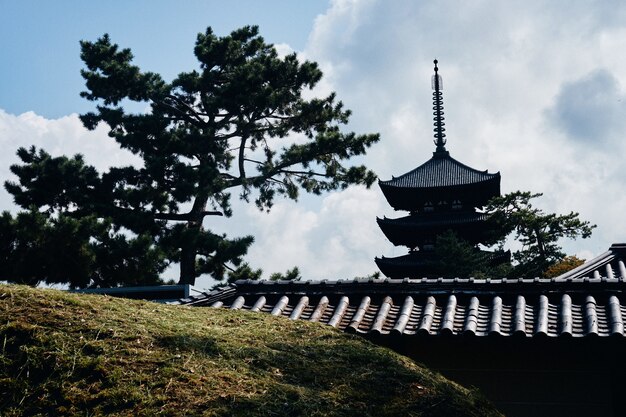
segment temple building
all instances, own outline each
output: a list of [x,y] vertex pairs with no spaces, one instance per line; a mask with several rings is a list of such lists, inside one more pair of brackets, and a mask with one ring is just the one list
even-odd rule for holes
[[626,244],[614,244],[607,252],[571,271],[555,278],[475,279],[471,277],[403,279],[372,279],[305,281],[264,281],[242,280],[223,288],[180,299],[182,305],[240,310],[329,325],[339,330],[360,335],[377,344],[391,348],[468,387],[476,387],[508,417],[616,417],[626,415],[626,363],[622,356],[626,350],[625,324],[626,318]]
[[329,325],[339,330],[360,335],[375,343],[391,348],[468,387],[476,387],[508,417],[541,417],[626,416],[626,362],[622,356],[626,350],[626,244],[613,244],[606,252],[578,267],[555,278],[529,277],[511,279],[498,277],[479,279],[471,276],[433,277],[429,270],[436,261],[432,247],[438,233],[450,229],[473,244],[482,242],[485,231],[485,216],[477,209],[499,192],[500,175],[472,169],[451,158],[445,147],[440,77],[434,74],[436,150],[431,159],[411,172],[379,184],[391,206],[410,213],[401,219],[379,219],[380,227],[392,243],[409,247],[412,251],[404,257],[377,259],[380,269],[391,278],[378,279],[278,281],[241,280],[222,288],[182,298],[177,304],[202,307],[228,308]]
[[[386,237],[396,246],[405,246],[409,248],[409,254],[392,258],[375,258],[376,263],[381,271],[390,278],[418,278],[438,275],[438,262],[436,250],[437,236],[449,230],[455,233],[457,237],[473,245],[484,243],[489,227],[486,214],[476,210],[484,207],[491,198],[500,195],[500,174],[476,170],[452,158],[445,147],[446,140],[442,91],[443,86],[435,59],[435,73],[432,77],[435,150],[431,159],[409,172],[388,181],[379,181],[380,188],[390,205],[396,210],[409,212],[408,216],[392,219],[378,217],[377,222]],[[510,252],[480,252],[492,264],[510,261]]]

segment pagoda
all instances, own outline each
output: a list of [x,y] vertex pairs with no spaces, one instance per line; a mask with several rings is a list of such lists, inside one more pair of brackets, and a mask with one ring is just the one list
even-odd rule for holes
[[[622,359],[626,348],[626,243],[614,243],[606,252],[580,266],[557,277],[473,277],[454,270],[454,276],[442,277],[433,272],[438,262],[435,247],[437,235],[450,230],[474,245],[485,242],[489,225],[480,209],[491,198],[500,194],[500,174],[475,170],[451,158],[445,147],[441,82],[435,62],[435,74],[433,78],[436,149],[431,159],[407,174],[379,183],[391,207],[409,214],[399,219],[378,219],[379,226],[392,243],[410,248],[406,256],[376,259],[381,270],[391,278],[356,278],[348,280],[239,280],[226,286],[186,296],[174,304],[248,311],[296,320],[325,324],[339,330],[360,335],[377,344],[388,347],[466,386],[475,386],[507,416],[561,417],[626,416],[626,361]],[[508,260],[509,253],[482,253],[494,262]],[[389,372],[397,372],[391,364]]]
[[[436,274],[438,262],[435,247],[437,236],[449,230],[453,232],[460,238],[474,245],[484,242],[488,230],[487,219],[488,215],[479,211],[492,197],[500,195],[500,173],[491,173],[474,169],[452,158],[445,147],[446,142],[442,90],[443,86],[441,77],[438,73],[437,60],[435,60],[434,75],[432,76],[435,149],[432,158],[411,171],[387,181],[378,181],[382,191],[389,204],[396,210],[407,211],[409,215],[399,218],[377,218],[378,223],[385,236],[396,246],[405,246],[410,249],[407,255],[391,258],[376,258],[376,262],[380,270],[387,276],[393,278],[411,278],[428,277]],[[506,261],[510,258],[510,253],[481,251],[488,261],[495,264]]]

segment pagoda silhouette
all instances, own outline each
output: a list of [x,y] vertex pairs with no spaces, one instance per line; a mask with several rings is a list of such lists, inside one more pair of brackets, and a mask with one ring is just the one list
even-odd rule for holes
[[474,169],[452,158],[445,147],[446,141],[442,90],[443,86],[441,77],[438,73],[437,60],[435,60],[435,73],[432,77],[435,150],[431,159],[411,171],[387,181],[379,181],[379,185],[389,204],[396,210],[409,212],[409,215],[399,218],[377,218],[378,225],[389,240],[396,246],[405,246],[409,248],[409,254],[391,258],[384,257],[374,259],[382,273],[391,278],[410,278],[431,277],[438,274],[440,262],[436,249],[437,236],[451,230],[457,237],[475,246],[476,250],[491,264],[498,264],[510,260],[510,252],[489,252],[478,249],[477,245],[484,242],[489,231],[488,214],[478,211],[493,197],[500,195],[500,173],[490,173]]

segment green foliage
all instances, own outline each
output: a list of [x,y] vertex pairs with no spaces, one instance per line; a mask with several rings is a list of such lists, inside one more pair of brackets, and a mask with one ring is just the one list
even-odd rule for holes
[[[116,167],[102,173],[85,164],[81,155],[56,157],[34,148],[17,150],[22,164],[10,167],[20,182],[7,182],[6,187],[20,206],[31,211],[46,214],[45,223],[54,228],[61,215],[72,219],[93,218],[94,229],[84,234],[91,247],[97,241],[95,261],[86,264],[99,268],[99,279],[119,283],[119,277],[143,267],[154,273],[167,264],[180,263],[180,283],[193,283],[200,274],[210,274],[219,281],[229,271],[237,271],[253,239],[249,237],[231,239],[204,229],[203,221],[207,215],[232,215],[231,194],[236,188],[241,199],[254,202],[262,210],[270,210],[277,195],[296,200],[301,191],[317,194],[355,184],[371,185],[377,176],[363,166],[349,166],[346,161],[363,153],[380,138],[377,134],[361,135],[343,131],[350,114],[332,94],[324,98],[305,99],[302,94],[316,85],[323,76],[316,63],[299,61],[294,53],[280,58],[274,47],[265,43],[257,28],[246,26],[223,37],[216,36],[210,28],[198,35],[194,52],[199,62],[199,69],[179,74],[172,82],[166,82],[159,74],[143,71],[133,63],[130,49],[120,49],[106,34],[95,42],[81,41],[81,56],[86,68],[81,71],[87,85],[81,96],[96,103],[96,111],[81,115],[81,121],[90,130],[103,123],[109,127],[109,134],[119,145],[142,158],[142,166]],[[142,248],[152,254],[141,264],[127,261],[123,246],[134,252]],[[140,102],[149,109],[143,113],[130,113],[121,105],[127,102]],[[108,225],[106,237],[99,228],[101,224]],[[108,259],[108,267],[100,267],[100,259]],[[94,285],[95,278],[78,285]],[[39,279],[49,280],[43,273]]]
[[484,258],[476,247],[458,238],[454,232],[449,230],[437,237],[435,247],[436,257],[438,261],[437,269],[438,271],[437,275],[447,278],[476,276],[474,275],[485,270],[487,266],[487,264]]
[[501,277],[508,276],[510,272],[510,264],[506,263],[502,264],[494,265],[490,262],[488,257],[476,247],[459,238],[453,231],[449,230],[437,236],[435,248],[437,262],[435,275],[446,278],[465,277],[486,278]]
[[4,184],[7,191],[13,195],[15,203],[22,207],[27,208],[35,207],[42,211],[50,213],[55,211],[67,212],[77,204],[82,206],[97,197],[96,188],[99,184],[99,175],[93,167],[86,166],[81,155],[76,155],[71,158],[63,156],[54,158],[43,150],[37,150],[33,145],[30,149],[19,148],[17,154],[23,165],[12,165],[10,169],[19,179],[19,183],[8,181]]
[[559,276],[583,264],[586,261],[575,256],[566,256],[561,260],[550,266],[542,275],[546,278],[551,278]]
[[485,260],[476,247],[461,239],[460,240],[453,231],[449,230],[437,236],[435,248],[437,263],[436,267],[437,272],[436,275],[447,278],[462,277],[468,277],[473,276],[485,270],[487,265]]
[[[262,269],[252,269],[248,263],[242,263],[235,269],[228,271],[227,275],[227,279],[225,283],[218,283],[212,288],[218,288],[226,286],[228,284],[233,283],[239,280],[261,280],[263,272]],[[284,273],[276,272],[269,275],[269,280],[273,281],[284,280],[290,280],[297,281],[302,279],[300,272],[298,267],[293,267],[292,269],[288,270]]]
[[457,237],[454,232],[448,231],[438,236],[435,247],[437,256],[436,275],[449,278],[473,276],[479,278],[557,276],[583,263],[577,257],[566,257],[558,241],[563,238],[588,238],[596,226],[579,219],[578,213],[572,212],[566,215],[547,213],[533,206],[531,200],[543,195],[517,191],[503,196],[493,197],[485,208],[490,215],[487,227],[489,233],[484,243],[502,250],[507,237],[513,234],[516,241],[522,244],[522,248],[512,253],[514,264],[504,263],[495,265],[476,247]]
[[494,417],[502,415],[475,390],[468,390],[391,351],[368,342],[361,337],[344,334],[329,326],[225,309],[188,308],[100,296],[0,285],[0,415],[8,417],[25,416],[200,416],[418,416]]
[[0,265],[0,280],[32,285],[45,281],[49,284],[66,283],[72,288],[125,285],[147,285],[160,283],[159,274],[165,268],[166,264],[161,253],[153,246],[150,238],[143,235],[131,238],[113,231],[111,225],[92,216],[76,218],[63,214],[54,218],[34,210],[21,212],[15,217],[4,211],[0,217]]
[[368,280],[373,279],[371,280],[379,279],[381,278],[381,274],[382,275],[380,271],[376,271],[372,273],[362,276],[357,276],[352,279],[359,280]]
[[579,214],[574,212],[564,215],[559,215],[552,213],[546,213],[532,205],[531,200],[543,194],[517,191],[503,196],[493,198],[486,207],[487,211],[491,213],[490,220],[496,233],[493,240],[502,242],[510,234],[514,234],[516,241],[522,244],[522,249],[513,253],[513,258],[516,263],[512,275],[528,277],[541,276],[550,267],[563,259],[566,255],[559,244],[559,240],[563,238],[575,239],[579,237],[588,238],[596,226],[579,219]]
[[296,266],[291,269],[286,271],[283,275],[283,273],[272,273],[269,278],[270,280],[275,281],[286,280],[293,281],[297,281],[302,279],[302,277],[300,273],[299,268]]
[[[260,280],[263,272],[262,269],[252,269],[248,263],[244,263],[232,271],[228,272],[228,283],[232,283],[238,280]],[[218,287],[223,285],[221,283]]]

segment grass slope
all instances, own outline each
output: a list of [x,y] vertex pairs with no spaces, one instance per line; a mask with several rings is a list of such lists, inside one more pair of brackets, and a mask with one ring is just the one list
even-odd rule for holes
[[343,334],[327,326],[251,313],[163,305],[91,295],[82,295],[17,286],[0,285],[0,416],[43,415],[109,415],[128,416],[145,415],[270,416],[493,416],[501,415],[478,394],[454,384],[399,355],[354,336]]

